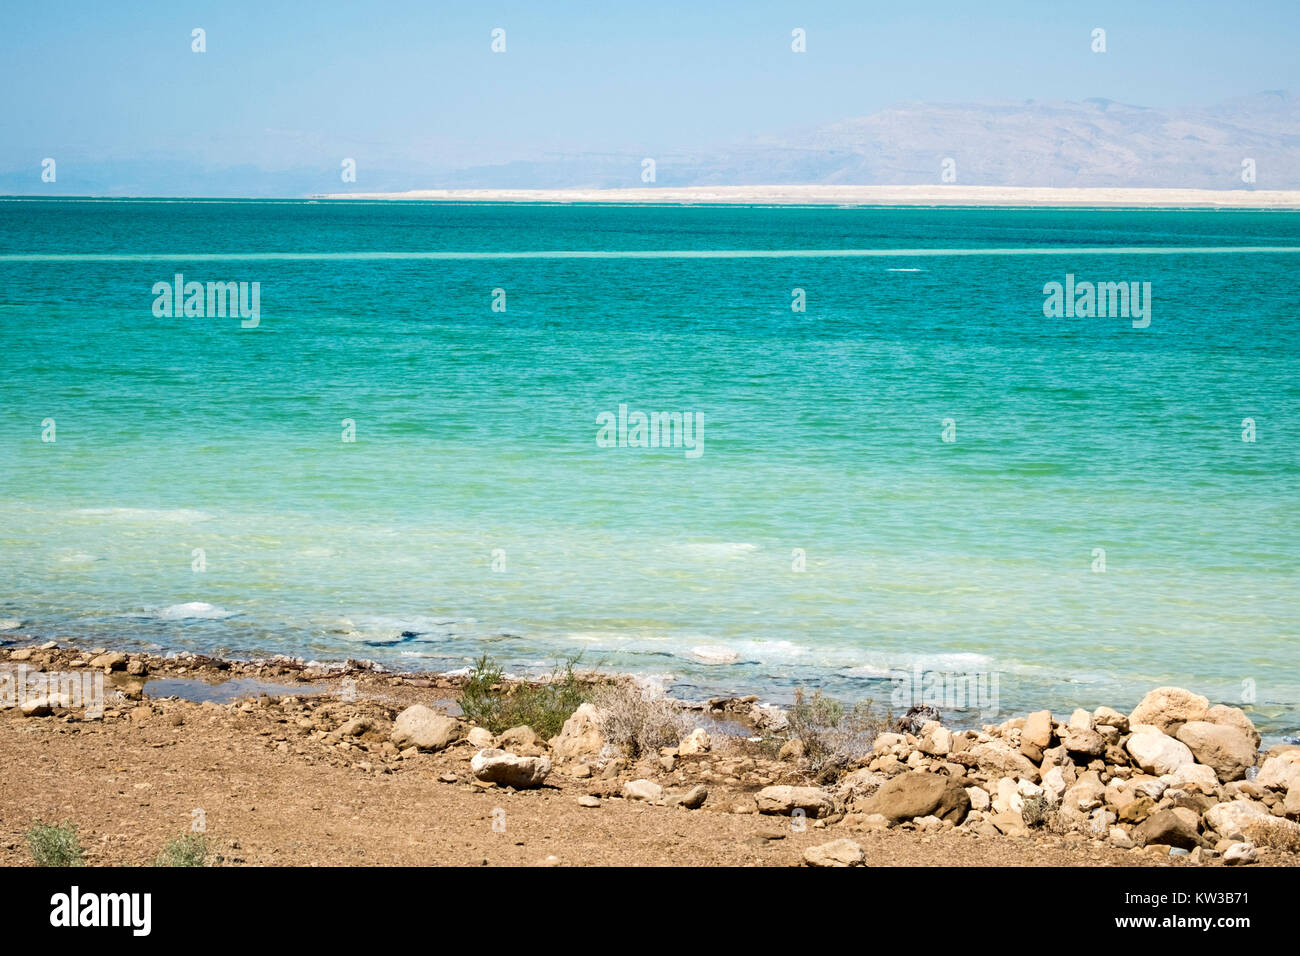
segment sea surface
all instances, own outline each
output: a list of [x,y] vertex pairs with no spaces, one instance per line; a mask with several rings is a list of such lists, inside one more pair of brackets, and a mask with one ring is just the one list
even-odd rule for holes
[[[567,658],[656,680],[683,697],[750,692],[781,703],[802,685],[849,699],[889,700],[897,672],[995,677],[1001,714],[1105,704],[1127,709],[1151,686],[1175,683],[1247,709],[1270,737],[1300,728],[1300,291],[1300,213],[1239,211],[527,205],[341,202],[0,200],[0,635],[249,657],[364,658],[409,670],[458,670],[485,650],[517,673],[534,673]],[[1150,319],[1045,316],[1045,283],[1150,282]],[[167,315],[154,289],[182,273],[186,281],[259,283],[257,327],[233,317]],[[618,420],[620,404],[633,412],[691,412],[697,448],[604,447],[599,421]]]

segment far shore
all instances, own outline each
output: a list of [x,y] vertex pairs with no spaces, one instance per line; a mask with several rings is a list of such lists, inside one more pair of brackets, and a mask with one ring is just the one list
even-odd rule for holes
[[1108,187],[1080,188],[977,186],[952,184],[896,186],[804,185],[658,187],[615,189],[579,188],[555,189],[436,189],[389,192],[320,194],[309,198],[339,200],[527,203],[786,205],[1053,207],[1300,209],[1300,190],[1224,190],[1181,188],[1128,188]]

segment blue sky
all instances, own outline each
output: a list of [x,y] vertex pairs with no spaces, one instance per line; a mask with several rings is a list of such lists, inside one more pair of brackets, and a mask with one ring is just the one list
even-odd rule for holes
[[[149,161],[183,169],[222,167],[270,171],[336,167],[342,155],[419,178],[422,171],[507,162],[545,154],[645,152],[698,149],[866,115],[899,103],[1105,98],[1148,106],[1202,105],[1268,89],[1300,90],[1300,4],[1293,0],[1226,6],[1220,3],[879,3],[610,3],[258,2],[6,3],[0,13],[0,172],[36,169],[44,156],[59,157],[69,177],[78,166]],[[1095,56],[1088,47],[1093,27],[1106,28],[1108,53]],[[791,29],[807,30],[807,54],[791,53]],[[207,53],[190,52],[190,30],[206,29]],[[490,30],[506,29],[507,53],[490,52]]]

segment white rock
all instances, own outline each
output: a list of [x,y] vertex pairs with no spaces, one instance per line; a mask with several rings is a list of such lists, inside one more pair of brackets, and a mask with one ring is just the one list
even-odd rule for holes
[[1236,800],[1214,805],[1204,814],[1207,824],[1223,836],[1230,838],[1236,834],[1241,833],[1246,826],[1253,822],[1271,816],[1264,806],[1249,800]]
[[1266,758],[1255,781],[1256,785],[1263,788],[1288,792],[1295,789],[1300,789],[1300,750],[1291,750]]
[[807,848],[804,853],[805,864],[814,867],[853,867],[866,865],[866,856],[860,845],[848,839],[839,839],[829,843]]
[[551,761],[546,756],[520,756],[494,748],[481,750],[471,759],[470,768],[476,779],[518,789],[534,788],[541,785],[552,769]]
[[[1170,787],[1183,788],[1193,788],[1209,795],[1217,794],[1219,783],[1218,778],[1213,768],[1200,764],[1195,763],[1181,766],[1173,773],[1160,778],[1160,782]],[[1160,799],[1159,794],[1152,794],[1153,799]]]
[[391,742],[400,748],[413,746],[423,751],[440,751],[461,737],[462,728],[459,722],[453,718],[417,703],[407,708],[398,716],[390,737]]
[[1259,857],[1256,847],[1248,842],[1238,842],[1232,844],[1224,851],[1223,858],[1225,865],[1246,865],[1255,863]]
[[1196,762],[1190,749],[1180,741],[1152,727],[1136,727],[1127,744],[1128,751],[1140,768],[1145,772],[1154,776],[1174,773],[1179,767]]
[[1043,777],[1043,791],[1049,802],[1055,804],[1060,803],[1068,787],[1062,769],[1058,766],[1053,766]]
[[987,810],[991,805],[991,799],[987,791],[980,787],[974,786],[965,788],[970,799],[972,810],[979,811]]
[[679,755],[686,756],[702,754],[711,750],[711,740],[709,734],[702,728],[695,728],[680,743],[678,749]]
[[830,794],[819,788],[778,785],[766,787],[760,790],[755,797],[757,808],[760,813],[769,814],[789,815],[796,809],[803,810],[807,816],[814,819],[830,815],[834,810],[834,801]]
[[622,793],[624,799],[654,803],[659,803],[662,798],[663,791],[661,786],[649,780],[643,779],[630,781],[624,785]]
[[997,795],[993,800],[992,807],[995,812],[1009,812],[1019,814],[1023,808],[1023,798],[1019,792],[1017,781],[1010,777],[1002,777],[997,782]]
[[599,712],[591,703],[584,703],[577,708],[564,724],[559,735],[550,742],[553,754],[559,759],[565,759],[599,755],[605,746],[605,741],[599,726]]
[[1093,716],[1089,711],[1079,708],[1073,711],[1069,719],[1068,725],[1070,729],[1087,731],[1093,729]]

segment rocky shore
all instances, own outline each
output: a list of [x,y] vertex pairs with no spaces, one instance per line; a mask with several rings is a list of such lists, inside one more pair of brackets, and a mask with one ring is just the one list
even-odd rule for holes
[[[1294,865],[1300,861],[1300,746],[1280,745],[1263,752],[1248,714],[1177,687],[1155,688],[1126,714],[1105,706],[1059,714],[1043,711],[974,729],[955,729],[921,711],[883,728],[853,757],[817,763],[783,711],[748,697],[718,700],[682,711],[672,744],[638,752],[615,744],[613,716],[593,703],[582,704],[548,740],[525,725],[494,733],[463,718],[457,705],[462,679],[436,674],[391,674],[361,661],[325,666],[281,658],[254,662],[85,650],[46,643],[0,649],[0,674],[104,674],[105,707],[94,714],[58,693],[0,701],[0,735],[8,758],[0,772],[0,864],[25,864],[22,833],[35,819],[69,819],[87,839],[89,863],[109,865],[147,861],[149,847],[203,819],[224,864],[754,864],[833,866],[918,864],[1201,865]],[[157,697],[163,680],[268,691],[227,701]]]

